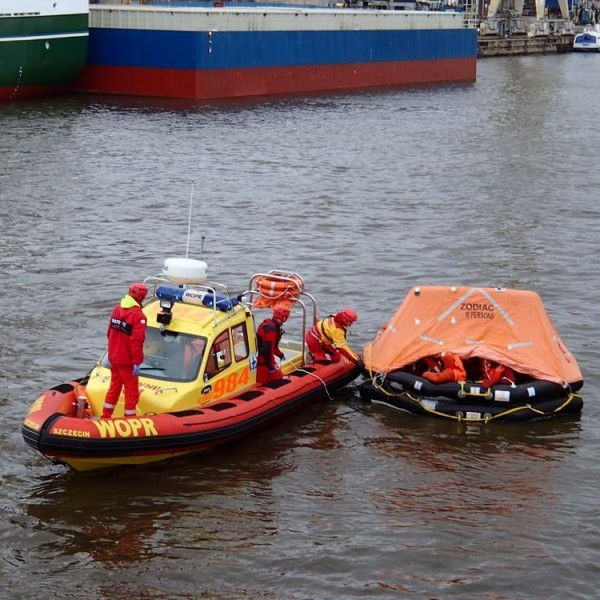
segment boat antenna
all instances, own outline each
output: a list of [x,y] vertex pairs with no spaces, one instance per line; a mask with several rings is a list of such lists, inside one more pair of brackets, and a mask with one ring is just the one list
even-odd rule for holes
[[190,199],[189,207],[188,226],[187,240],[186,249],[186,259],[188,258],[190,238],[191,222],[192,211],[193,199],[194,183],[193,180],[191,184]]
[[201,235],[201,241],[202,239],[201,246],[200,260],[204,259],[203,258],[204,243],[206,236],[203,232]]

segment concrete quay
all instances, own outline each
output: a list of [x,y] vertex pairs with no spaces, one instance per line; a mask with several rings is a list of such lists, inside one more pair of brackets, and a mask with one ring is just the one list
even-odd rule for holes
[[540,54],[563,53],[572,51],[574,34],[566,33],[565,34],[540,36],[530,37],[526,35],[505,37],[495,36],[478,36],[478,58],[501,56]]

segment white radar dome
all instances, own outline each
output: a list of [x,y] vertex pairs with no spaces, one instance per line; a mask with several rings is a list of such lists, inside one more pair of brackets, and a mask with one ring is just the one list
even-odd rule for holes
[[203,261],[185,258],[169,258],[164,261],[163,268],[163,275],[173,282],[181,284],[190,283],[200,283],[206,280],[208,265]]

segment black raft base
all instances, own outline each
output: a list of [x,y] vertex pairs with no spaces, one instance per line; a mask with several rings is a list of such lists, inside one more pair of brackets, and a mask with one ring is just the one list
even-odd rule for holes
[[548,397],[529,398],[526,402],[521,396],[506,402],[493,400],[488,397],[472,398],[455,398],[439,395],[422,396],[411,391],[393,389],[387,382],[380,384],[367,379],[360,386],[359,390],[362,400],[376,404],[380,404],[417,415],[461,421],[486,423],[497,420],[522,422],[552,418],[561,415],[581,412],[583,405],[583,399],[570,388],[565,388],[560,396],[555,393]]

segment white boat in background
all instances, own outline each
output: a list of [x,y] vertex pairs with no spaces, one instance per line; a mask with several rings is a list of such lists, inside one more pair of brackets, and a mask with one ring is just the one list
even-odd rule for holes
[[582,33],[578,33],[575,37],[573,43],[573,51],[586,52],[600,52],[600,24],[595,25],[587,25]]

